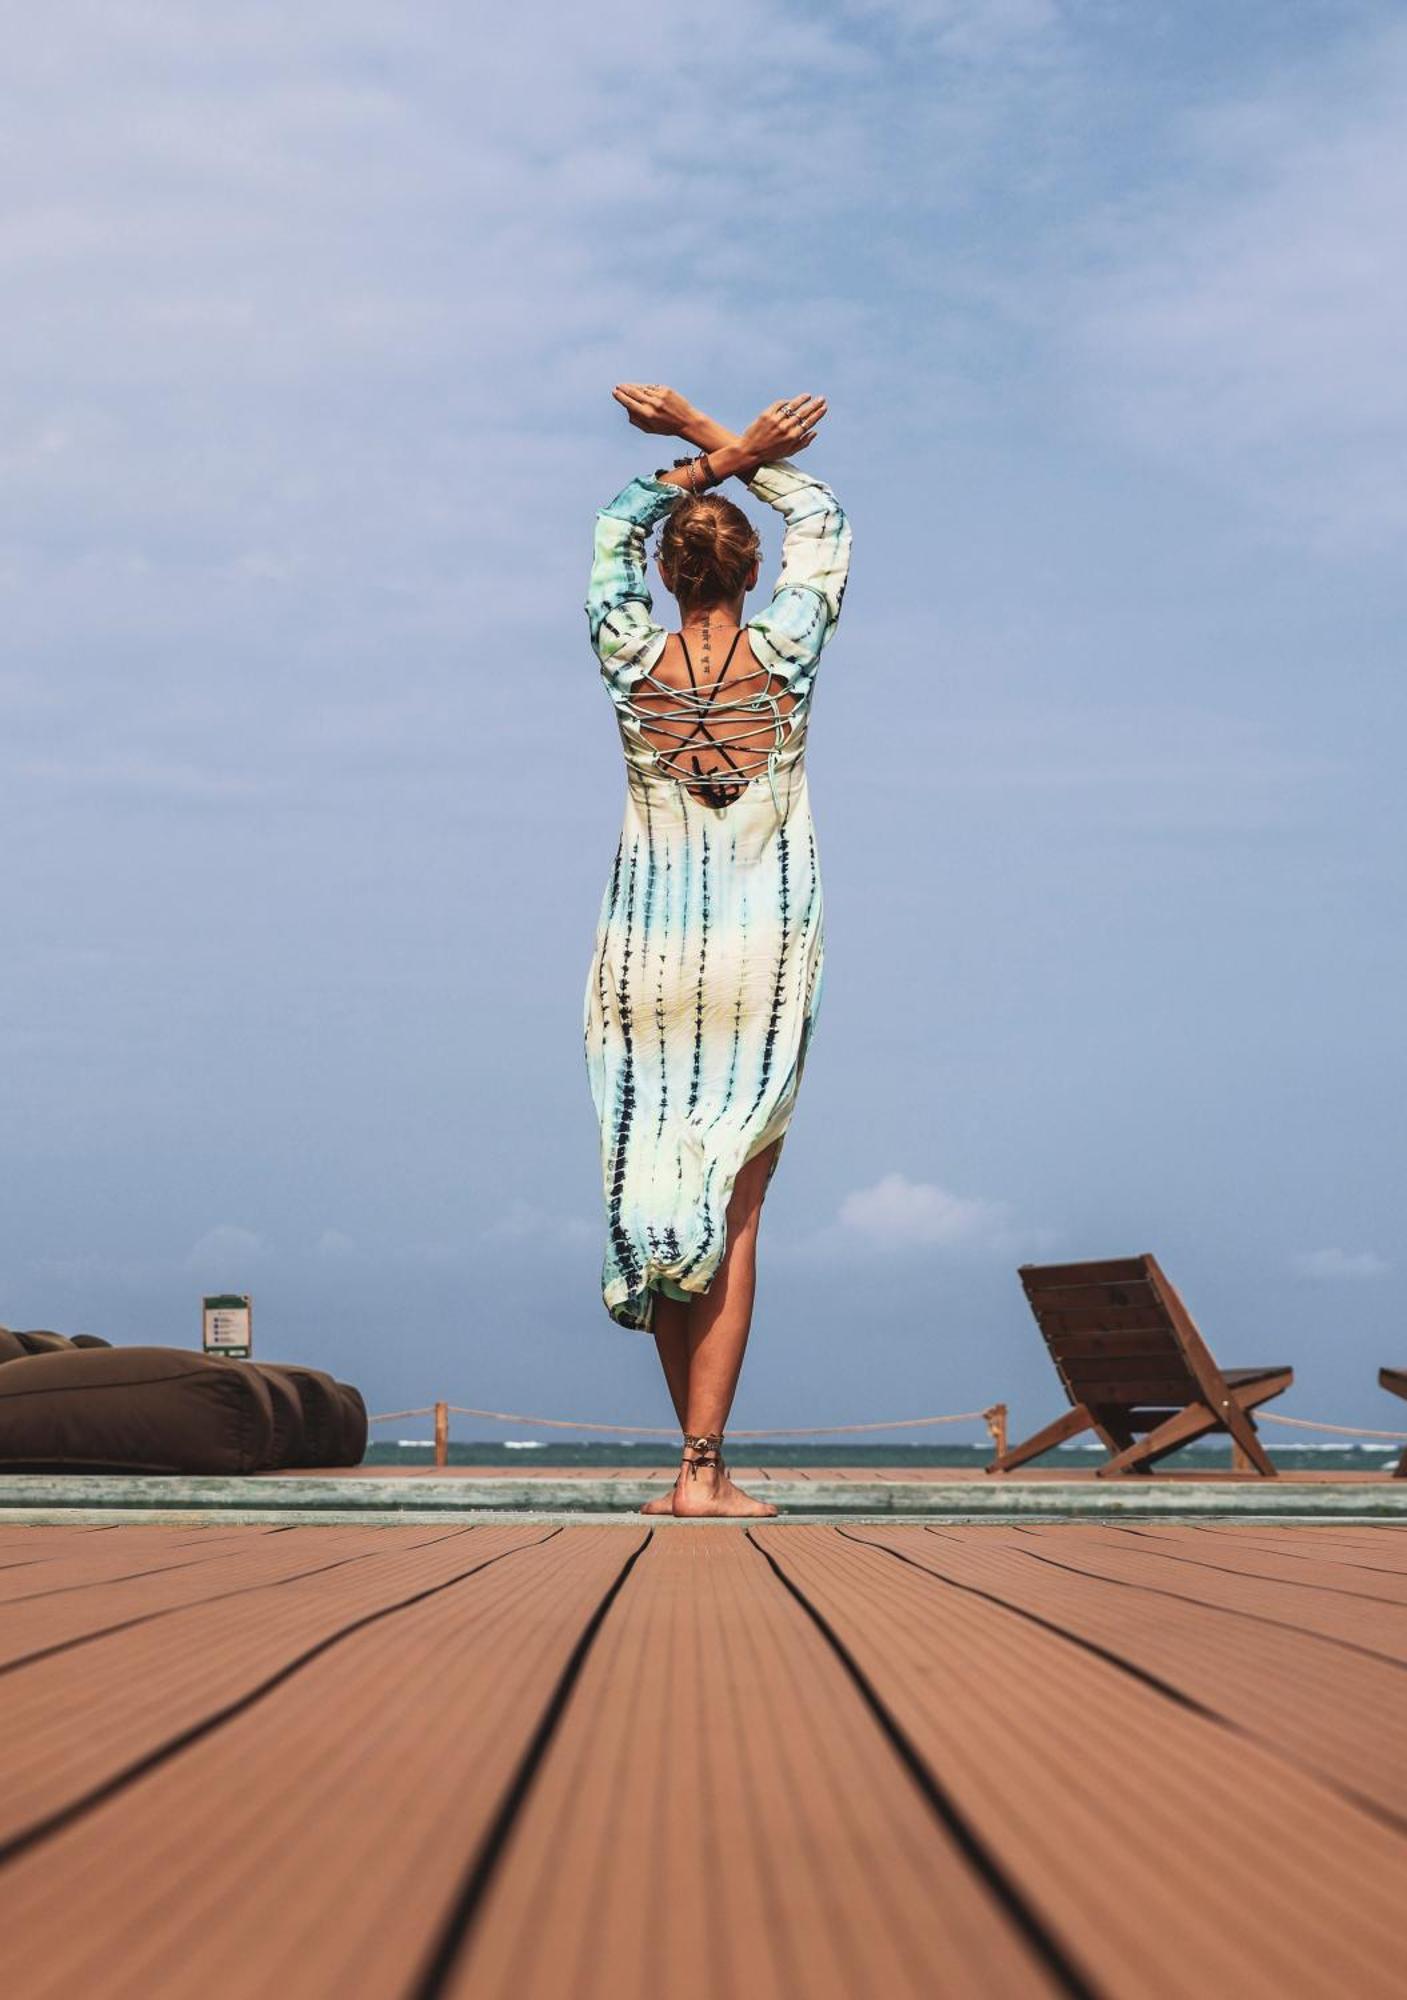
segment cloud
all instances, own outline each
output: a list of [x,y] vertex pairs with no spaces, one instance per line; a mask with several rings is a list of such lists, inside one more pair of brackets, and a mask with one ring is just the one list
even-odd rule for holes
[[1373,1251],[1347,1252],[1338,1248],[1326,1248],[1294,1256],[1291,1266],[1299,1277],[1317,1281],[1371,1281],[1388,1275],[1391,1269],[1389,1262]]
[[933,1183],[912,1181],[900,1172],[890,1172],[873,1185],[847,1193],[839,1208],[839,1222],[855,1237],[880,1248],[934,1247],[1009,1252],[1021,1245],[1032,1247],[1049,1239],[1050,1231],[1018,1230],[1009,1204],[978,1197],[957,1195]]
[[247,1266],[258,1261],[264,1254],[263,1241],[257,1233],[237,1225],[219,1224],[207,1231],[192,1246],[185,1259],[186,1268],[213,1282],[233,1284]]
[[1407,30],[1396,28],[1343,54],[1320,51],[1312,72],[1272,75],[1254,94],[1197,115],[1182,127],[1179,170],[1119,210],[1095,240],[1095,269],[1073,290],[1073,339],[1085,374],[1084,395],[1141,447],[1227,488],[1279,527],[1335,551],[1386,548],[1407,528],[1407,488],[1399,473],[1407,447],[1407,266],[1401,256],[1401,217],[1407,201]]

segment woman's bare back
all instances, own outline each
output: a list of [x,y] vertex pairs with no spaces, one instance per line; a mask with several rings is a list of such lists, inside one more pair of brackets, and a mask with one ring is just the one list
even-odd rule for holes
[[769,755],[785,738],[785,722],[799,700],[779,677],[758,663],[742,626],[714,615],[697,623],[691,635],[669,633],[656,665],[633,686],[631,700],[646,741],[655,750],[664,769],[707,805],[724,806],[748,783],[767,772]]

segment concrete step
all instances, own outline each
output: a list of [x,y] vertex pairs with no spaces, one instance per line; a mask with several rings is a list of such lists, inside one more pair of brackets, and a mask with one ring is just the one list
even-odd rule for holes
[[[0,1524],[218,1519],[225,1522],[394,1523],[432,1515],[632,1518],[645,1501],[661,1493],[661,1482],[633,1478],[369,1476],[154,1477],[38,1474],[0,1476]],[[1234,1519],[1407,1521],[1407,1481],[1215,1481],[1131,1479],[1116,1482],[994,1479],[933,1481],[772,1479],[756,1489],[788,1519],[905,1517],[937,1520]]]

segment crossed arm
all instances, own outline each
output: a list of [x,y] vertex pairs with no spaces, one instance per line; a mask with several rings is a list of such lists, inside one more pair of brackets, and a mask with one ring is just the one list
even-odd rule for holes
[[[782,514],[785,524],[782,571],[768,607],[748,621],[749,640],[760,663],[781,675],[799,693],[806,687],[839,616],[848,572],[851,536],[846,516],[829,487],[784,461],[809,445],[827,409],[822,397],[791,398],[772,404],[739,436],[697,410],[675,391],[656,385],[620,384],[613,392],[635,427],[654,434],[680,437],[706,454],[713,484],[733,475],[745,480],[755,496]],[[592,641],[608,680],[626,686],[657,658],[666,636],[654,620],[644,565],[647,530],[678,502],[661,488],[694,489],[691,464],[632,483],[598,515],[594,563],[586,606]]]
[[[739,436],[692,406],[681,394],[660,384],[618,384],[612,393],[635,427],[653,434],[673,436],[693,445],[707,458],[706,477],[715,485],[734,475],[748,481],[760,466],[776,459],[793,456],[811,443],[828,407],[824,397],[796,396],[772,403]],[[659,482],[692,489],[694,475],[688,465],[658,474]]]

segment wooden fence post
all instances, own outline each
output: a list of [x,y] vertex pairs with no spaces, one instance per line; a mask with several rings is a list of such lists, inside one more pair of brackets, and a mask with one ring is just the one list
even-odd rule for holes
[[1008,1432],[1007,1428],[1008,1406],[1002,1401],[991,1406],[982,1413],[992,1438],[995,1457],[999,1458],[1006,1453],[1008,1442]]
[[449,1423],[449,1408],[447,1402],[437,1401],[434,1406],[434,1461],[437,1469],[445,1469],[448,1465]]

